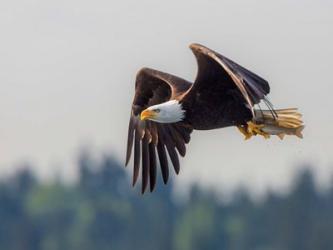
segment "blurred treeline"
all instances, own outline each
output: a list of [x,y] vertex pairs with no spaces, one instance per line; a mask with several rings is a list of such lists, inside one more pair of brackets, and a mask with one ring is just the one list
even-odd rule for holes
[[130,250],[134,249],[145,250],[194,250],[198,249],[259,250],[333,250],[333,186],[328,190],[320,192],[316,189],[311,171],[304,171],[298,175],[289,194],[281,195],[272,192],[262,201],[253,202],[245,190],[235,193],[232,200],[226,203],[220,201],[213,192],[203,191],[197,187],[193,187],[187,200],[183,202],[176,202],[172,193],[173,183],[166,187],[161,185],[151,194],[140,195],[138,190],[133,190],[122,165],[109,156],[100,161],[94,161],[87,155],[82,155],[79,162],[80,178],[75,184],[67,185],[59,181],[44,183],[37,180],[29,170],[22,170],[11,177],[1,181],[0,188],[0,249],[31,250],[80,250],[105,249]]

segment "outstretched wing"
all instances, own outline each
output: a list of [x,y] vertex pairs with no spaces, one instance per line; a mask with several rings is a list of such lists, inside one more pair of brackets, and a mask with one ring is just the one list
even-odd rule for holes
[[198,63],[198,71],[196,80],[191,89],[186,94],[183,98],[188,100],[194,97],[194,95],[200,95],[201,98],[211,98],[212,93],[225,93],[228,91],[234,95],[235,99],[239,100],[251,110],[253,116],[253,108],[254,104],[258,104],[261,100],[264,100],[270,108],[270,103],[266,100],[265,96],[269,93],[270,89],[268,82],[259,76],[253,73],[229,59],[221,55],[214,51],[199,44],[192,44],[190,47],[195,55]]
[[134,143],[134,158],[133,185],[135,185],[139,175],[141,164],[142,182],[142,193],[144,193],[149,181],[150,185],[150,191],[153,191],[156,183],[157,162],[156,151],[158,156],[164,183],[167,183],[169,177],[168,154],[170,158],[176,173],[179,174],[179,161],[178,154],[185,156],[186,150],[185,146],[190,140],[190,135],[192,128],[180,122],[172,124],[162,124],[151,121],[144,121],[140,120],[140,115],[142,111],[150,106],[165,102],[172,99],[176,99],[189,89],[192,84],[182,79],[175,76],[151,69],[143,68],[137,75],[135,89],[135,96],[133,101],[131,115],[129,124],[126,161],[126,166],[131,158],[132,147]]

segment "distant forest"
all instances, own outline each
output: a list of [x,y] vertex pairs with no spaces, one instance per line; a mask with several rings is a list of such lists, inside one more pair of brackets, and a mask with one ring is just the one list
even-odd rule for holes
[[212,250],[333,250],[333,185],[325,191],[320,192],[316,189],[312,172],[308,170],[299,173],[289,194],[283,195],[270,192],[265,199],[259,202],[252,201],[245,190],[235,193],[231,202],[219,202],[214,193],[194,186],[191,189],[188,200],[182,203],[176,202],[172,193],[173,187],[172,181],[169,186],[159,185],[153,194],[140,195],[138,190],[131,189],[129,180],[122,165],[109,156],[98,162],[83,154],[79,162],[80,178],[75,184],[67,185],[58,180],[48,183],[41,182],[27,169],[23,169],[11,177],[0,181],[0,249],[9,250],[119,250],[197,250],[201,249]]

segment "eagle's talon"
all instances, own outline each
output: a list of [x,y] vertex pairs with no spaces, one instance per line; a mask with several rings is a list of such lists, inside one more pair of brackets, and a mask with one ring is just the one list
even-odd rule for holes
[[251,138],[253,134],[249,133],[246,127],[242,126],[237,126],[237,127],[241,133],[245,136],[244,140],[247,140]]
[[251,121],[249,122],[247,122],[247,133],[251,135],[250,138],[253,135],[260,135],[264,137],[266,139],[270,138],[270,134],[267,133],[262,130],[262,128],[265,126],[262,124],[257,124]]

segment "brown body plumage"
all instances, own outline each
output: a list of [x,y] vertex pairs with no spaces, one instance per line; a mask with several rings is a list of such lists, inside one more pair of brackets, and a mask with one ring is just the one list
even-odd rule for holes
[[[185,157],[186,149],[185,144],[189,143],[192,130],[204,130],[220,128],[231,126],[237,126],[247,139],[254,135],[260,134],[267,138],[272,134],[278,135],[281,139],[286,134],[295,134],[301,137],[302,124],[299,113],[295,110],[275,111],[265,97],[269,93],[270,89],[267,81],[223,56],[199,44],[194,44],[190,46],[196,57],[198,64],[198,71],[196,79],[193,84],[181,78],[155,70],[146,68],[140,70],[137,76],[128,134],[128,140],[126,160],[126,166],[130,159],[132,148],[134,143],[134,162],[133,185],[137,182],[141,164],[142,170],[142,192],[144,192],[149,182],[151,192],[154,188],[156,183],[157,163],[159,162],[164,183],[167,183],[169,177],[168,154],[177,175],[180,168],[178,154]],[[173,122],[168,122],[169,116],[159,120],[157,112],[162,108],[168,106],[180,107],[183,114]],[[261,101],[265,101],[269,109],[263,111],[254,109],[254,105]],[[155,106],[159,108],[151,109]]]

